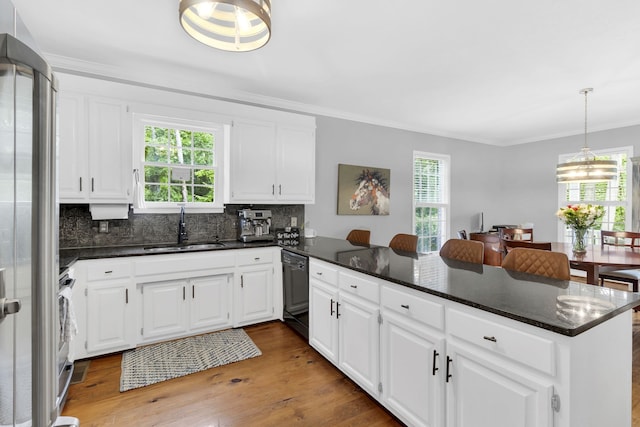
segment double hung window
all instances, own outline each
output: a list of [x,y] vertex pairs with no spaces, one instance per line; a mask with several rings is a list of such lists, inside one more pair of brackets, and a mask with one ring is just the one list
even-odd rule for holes
[[424,253],[438,251],[448,237],[449,217],[450,156],[421,152],[414,152],[413,159],[413,194],[414,216],[413,224],[415,233],[418,237],[418,252]]
[[226,129],[225,125],[220,124],[146,115],[136,116],[135,123],[139,167],[136,171],[137,191],[135,208],[139,211],[156,212],[173,212],[179,204],[195,210],[214,212],[220,212],[223,206],[222,167],[222,156]]
[[[623,147],[606,150],[593,151],[597,160],[616,160],[618,164],[618,175],[616,180],[604,182],[588,183],[568,183],[559,185],[559,205],[564,206],[571,204],[591,204],[605,206],[605,215],[594,227],[593,232],[589,237],[591,244],[600,244],[599,230],[623,231],[631,229],[631,189],[628,181],[630,166],[630,159],[632,155],[632,147]],[[560,221],[558,232],[560,240],[570,243],[572,238],[572,231]],[[559,164],[569,161],[574,155],[567,154],[559,156]]]

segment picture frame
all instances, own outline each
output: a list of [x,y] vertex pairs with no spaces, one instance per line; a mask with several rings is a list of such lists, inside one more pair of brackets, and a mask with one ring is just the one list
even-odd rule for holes
[[375,167],[343,164],[339,164],[338,167],[337,215],[389,215],[390,209],[390,169]]

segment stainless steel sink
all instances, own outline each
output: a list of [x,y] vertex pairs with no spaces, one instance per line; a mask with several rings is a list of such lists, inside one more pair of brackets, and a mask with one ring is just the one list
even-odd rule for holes
[[224,247],[224,244],[219,242],[215,242],[211,243],[207,243],[191,244],[183,245],[161,246],[145,247],[143,251],[153,253],[160,252],[174,252],[187,251],[206,250],[215,249],[219,248]]

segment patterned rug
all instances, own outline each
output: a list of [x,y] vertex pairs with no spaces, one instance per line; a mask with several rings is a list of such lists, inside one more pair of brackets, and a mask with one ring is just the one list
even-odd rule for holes
[[243,329],[230,329],[226,330],[137,348],[123,353],[120,387],[121,392],[145,386],[170,379],[179,377],[211,368],[259,356],[262,354]]

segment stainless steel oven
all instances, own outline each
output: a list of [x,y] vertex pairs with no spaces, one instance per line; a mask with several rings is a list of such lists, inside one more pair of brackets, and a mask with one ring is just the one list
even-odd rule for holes
[[58,317],[57,360],[58,390],[56,402],[59,415],[65,404],[74,368],[73,362],[69,361],[70,345],[70,338],[73,332],[68,329],[72,327],[73,320],[68,316],[73,316],[72,310],[71,295],[75,279],[69,276],[68,270],[65,270],[60,273],[58,291],[57,295],[58,301]]
[[307,339],[308,339],[309,315],[309,289],[308,266],[308,257],[284,250],[282,250],[281,255],[283,274],[283,299],[284,307],[283,318],[284,322]]

